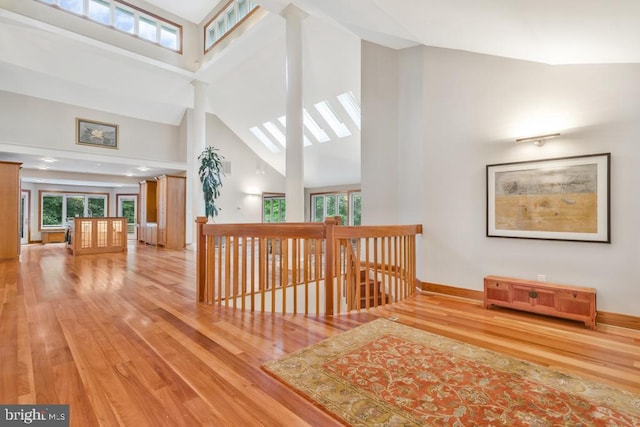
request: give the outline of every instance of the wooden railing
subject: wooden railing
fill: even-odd
[[[204,216],[196,220],[198,229],[197,256],[197,297],[201,302],[246,310],[277,313],[317,313],[332,314],[369,308],[401,300],[415,292],[416,270],[415,236],[423,231],[421,225],[395,226],[339,226],[338,218],[329,218],[323,223],[248,224],[207,224]]]

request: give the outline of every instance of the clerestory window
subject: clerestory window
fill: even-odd
[[[205,26],[205,53],[209,51],[216,43],[223,39],[226,34],[231,32],[237,26],[257,7],[255,0],[231,0],[222,10],[222,11],[214,16]]]
[[[137,37],[141,39],[180,53],[182,52],[182,26],[120,0],[35,0],[40,2],[86,18],[94,22],[110,27],[114,29]]]

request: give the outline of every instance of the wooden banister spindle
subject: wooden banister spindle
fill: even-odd
[[[197,231],[197,267],[196,285],[197,287],[196,292],[199,301],[203,301],[205,293],[206,269],[206,239],[203,232],[204,226],[207,222],[207,217],[196,217]]]

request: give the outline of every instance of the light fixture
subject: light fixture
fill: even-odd
[[[515,140],[516,143],[527,142],[531,141],[534,145],[539,146],[539,147],[544,145],[546,141],[547,140],[553,138],[558,137],[562,134],[558,133],[554,133],[552,134],[548,134],[536,136],[521,138]]]
[[[56,159],[48,157],[44,157],[46,158],[42,158],[41,160],[46,163],[53,163],[57,161]]]
[[[145,172],[150,170],[151,169],[145,166],[141,166],[136,169],[142,172]]]

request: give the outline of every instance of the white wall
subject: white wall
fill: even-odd
[[[594,287],[598,290],[598,310],[634,315],[640,315],[638,278],[640,255],[640,230],[636,225],[640,212],[640,197],[634,165],[640,161],[640,147],[635,143],[640,135],[640,122],[636,117],[640,107],[640,65],[587,65],[553,66],[452,50],[423,47],[398,52],[393,66],[389,62],[395,57],[388,49],[368,44],[363,46],[363,124],[363,151],[367,150],[367,159],[400,159],[386,162],[390,176],[399,176],[392,191],[376,174],[378,167],[363,165],[363,219],[369,223],[369,200],[381,194],[370,191],[379,186],[386,198],[398,193],[399,205],[387,207],[378,201],[374,217],[424,224],[417,275],[421,281],[481,290],[484,275],[495,274],[534,279],[544,273],[548,281]],[[486,198],[485,169],[487,164],[599,153],[612,153],[611,190],[612,244],[486,238]],[[397,101],[383,104],[379,92],[390,89],[371,83],[383,68],[389,76],[398,75]],[[514,138],[559,131],[563,135],[541,147],[513,142]],[[379,119],[384,116],[400,116],[396,141],[389,143],[387,123]],[[422,82],[415,81],[415,71],[422,69]],[[377,116],[376,120],[368,120],[365,115],[373,110]],[[416,57],[416,49],[420,50],[420,61]]]
[[[118,158],[131,158],[161,161],[182,162],[186,161],[186,154],[179,143],[178,127],[79,107],[16,94],[9,92],[0,91],[0,142],[11,145],[35,147],[72,153],[83,153],[96,155],[96,148],[75,144],[75,121],[77,117],[116,124],[119,126],[119,146],[117,150],[100,149],[99,154],[116,162]]]
[[[207,114],[207,144],[219,149],[226,160],[231,162],[231,174],[224,177],[219,204],[221,211],[214,221],[217,223],[246,223],[262,221],[262,193],[284,193],[285,189],[283,176],[261,160],[227,125],[217,116]],[[202,197],[201,193],[196,197]]]
[[[361,173],[362,225],[391,224],[398,223],[398,205],[395,201],[399,185],[398,178],[399,168],[397,163],[398,155],[397,145],[399,136],[398,119],[398,52],[363,40],[361,58],[362,62],[361,91],[361,108],[362,112],[361,127]]]
[[[202,34],[197,25],[171,14],[148,3],[137,0],[127,0],[128,3],[182,26],[183,36],[183,54],[166,49],[119,31],[115,31],[110,27],[96,24],[90,20],[81,18],[71,13],[61,12],[57,9],[36,1],[14,0],[2,0],[2,7],[12,12],[42,21],[60,28],[94,39],[158,60],[177,66],[195,70],[195,61],[201,56],[197,46]]]

